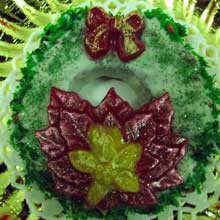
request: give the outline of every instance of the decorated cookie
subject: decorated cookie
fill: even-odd
[[[187,42],[188,32],[187,26],[178,22],[160,8],[152,8],[148,3],[148,8],[127,7],[127,11],[116,13],[99,4],[83,4],[73,7],[57,2],[56,7],[66,8],[41,30],[37,30],[30,38],[31,50],[26,46],[23,65],[18,74],[16,67],[12,73],[13,89],[7,101],[8,115],[2,119],[6,132],[2,137],[4,145],[1,149],[3,160],[7,165],[13,187],[17,189],[16,193],[21,193],[19,202],[25,204],[26,212],[21,205],[16,213],[6,208],[0,215],[0,219],[34,219],[59,220],[72,219],[76,220],[97,219],[113,220],[157,219],[164,220],[185,219],[195,219],[196,213],[217,216],[217,204],[220,188],[219,173],[220,147],[219,116],[220,93],[217,76],[210,74],[210,61],[200,54]],[[211,210],[204,212],[210,203],[214,204]],[[20,57],[16,57],[14,66],[19,65]],[[8,207],[7,199],[4,199],[4,207]],[[190,217],[186,212],[195,214]]]

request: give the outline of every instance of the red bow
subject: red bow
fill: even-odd
[[[87,29],[84,44],[86,50],[88,54],[93,60],[97,60],[103,57],[114,47],[118,55],[121,60],[126,62],[136,58],[145,50],[145,46],[140,37],[143,31],[144,27],[144,21],[137,13],[133,12],[125,17],[119,17],[121,18],[114,17],[110,17],[102,8],[96,7],[92,7],[89,12],[86,19],[86,23]]]

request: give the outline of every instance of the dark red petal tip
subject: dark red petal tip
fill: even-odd
[[[59,128],[62,135],[65,139],[67,143],[69,148],[73,148],[75,144],[75,140],[78,139],[82,141],[86,146],[87,140],[87,133],[90,126],[94,124],[93,120],[86,114],[81,114],[73,112],[70,112],[66,110],[61,110]]]
[[[153,116],[151,113],[145,114],[140,114],[136,113],[132,118],[125,122],[123,129],[123,131],[126,141],[131,142],[142,142],[142,144],[144,144],[149,145],[153,140],[156,136],[156,124],[154,120],[153,121]]]
[[[167,172],[167,174],[159,179],[160,180],[151,183],[151,187],[155,189],[157,191],[161,191],[169,188],[175,186],[179,185],[183,183],[183,180],[181,176],[179,175],[175,169],[170,170],[172,171]]]
[[[55,127],[48,127],[48,128],[41,130],[35,132],[36,137],[38,140],[44,153],[45,153],[51,158],[55,158],[59,157],[65,153],[66,147],[66,143],[59,131],[60,130]]]
[[[51,90],[50,103],[50,107],[58,107],[66,109],[71,109],[71,111],[81,112],[85,112],[88,108],[91,108],[91,106],[88,101],[83,100],[77,93],[73,92],[67,92],[59,89],[55,87],[54,86]]]
[[[48,120],[51,126],[56,125],[60,124],[59,123],[60,117],[60,108],[58,107],[48,106]]]
[[[117,207],[120,202],[119,193],[117,192],[113,192],[115,193],[111,193],[106,196],[106,198],[99,203],[98,206],[99,209],[104,211],[111,210]]]
[[[143,208],[148,206],[152,206],[156,204],[157,204],[156,198],[155,197],[151,190],[148,188],[143,191],[139,193],[121,193],[120,197],[122,202],[127,205],[130,206],[134,207]]]
[[[59,178],[69,183],[70,183],[76,187],[81,187],[84,185],[88,185],[91,181],[91,179],[89,175],[85,174],[83,174],[74,169],[71,164],[67,156],[64,156],[63,158],[55,160],[49,161],[47,164],[49,169]]]
[[[117,94],[115,89],[113,88],[111,88],[100,104],[94,109],[95,112],[102,113],[103,117],[103,119],[106,117],[108,112],[110,112],[120,121],[124,121],[131,116],[131,114],[133,111],[132,107],[130,106],[128,102],[125,101]]]
[[[61,193],[68,197],[73,197],[78,199],[82,199],[83,198],[87,195],[89,188],[90,187],[82,185],[81,187],[76,187],[72,184],[67,182],[64,180],[57,178],[56,182],[55,183],[55,191],[60,192],[58,193],[63,192]]]
[[[153,100],[150,104],[147,104],[140,108],[139,112],[151,112],[153,115],[154,119],[157,123],[157,134],[161,136],[168,134],[171,129],[171,127],[174,111],[170,98],[169,94],[167,93],[165,93],[165,94],[158,98]]]

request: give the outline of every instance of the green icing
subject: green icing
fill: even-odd
[[[133,86],[140,81],[146,88],[146,98],[140,99],[136,106],[139,106],[152,97],[157,97],[168,91],[175,109],[174,130],[178,133],[188,138],[190,142],[188,157],[193,159],[196,165],[194,173],[186,176],[186,181],[184,185],[160,194],[158,206],[154,210],[120,207],[105,214],[105,219],[127,219],[127,212],[134,212],[147,213],[160,211],[167,205],[178,205],[177,197],[181,197],[181,191],[194,189],[201,190],[202,184],[205,180],[204,171],[208,156],[214,151],[214,146],[220,143],[218,124],[215,120],[219,114],[218,107],[220,100],[220,91],[214,87],[214,79],[210,77],[206,71],[207,63],[195,53],[190,46],[184,44],[185,28],[176,23],[159,9],[145,12],[146,22],[146,29],[143,35],[143,39],[146,44],[146,50],[143,55],[129,63],[122,63],[115,54],[111,54],[102,60],[95,62],[89,60],[83,50],[83,37],[85,26],[84,22],[88,9],[71,9],[63,14],[56,25],[47,25],[42,36],[40,47],[28,56],[27,65],[22,71],[23,77],[12,102],[13,117],[19,115],[19,121],[14,124],[10,123],[12,131],[11,138],[11,143],[20,154],[26,164],[26,184],[36,182],[42,191],[49,195],[55,196],[52,189],[52,178],[46,167],[46,158],[42,152],[34,135],[34,131],[47,125],[47,108],[49,100],[50,88],[55,86],[65,90],[72,90],[79,92],[83,83],[103,75],[125,78],[127,73],[132,80]],[[89,216],[102,217],[101,213],[96,210],[86,210],[81,203],[64,201],[62,203],[67,209],[71,208],[77,212],[70,215],[76,219],[85,219]],[[169,24],[173,27],[174,32],[169,32]],[[212,104],[212,111],[208,104],[208,99]],[[123,71],[115,73],[115,69]]]

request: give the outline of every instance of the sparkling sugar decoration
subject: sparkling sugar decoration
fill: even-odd
[[[187,140],[177,135],[171,131],[172,118],[174,112],[168,93],[134,111],[130,105],[117,95],[114,89],[110,90],[104,99],[97,107],[93,107],[88,101],[82,99],[74,92],[66,92],[56,88],[52,88],[50,102],[48,109],[49,121],[49,126],[44,129],[36,131],[36,136],[44,153],[48,156],[49,160],[47,166],[54,175],[55,190],[69,196],[76,198],[85,199],[89,207],[97,207],[102,210],[108,210],[116,207],[120,204],[136,207],[144,207],[157,204],[156,194],[168,188],[181,184],[183,181],[176,169],[177,164],[184,157]]]

